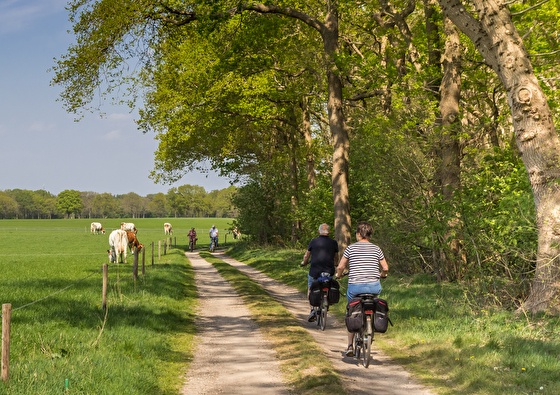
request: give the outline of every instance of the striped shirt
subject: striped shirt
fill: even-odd
[[[348,246],[342,255],[349,260],[349,265],[348,284],[360,284],[378,281],[380,277],[380,261],[384,259],[384,255],[381,249],[376,245],[369,242],[357,242]]]

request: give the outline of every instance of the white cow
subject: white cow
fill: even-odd
[[[101,223],[97,222],[92,222],[91,225],[91,233],[96,234],[100,234],[98,233],[105,234],[105,231]]]
[[[123,263],[126,263],[127,257],[128,239],[126,231],[119,229],[112,231],[109,237],[109,244],[111,248],[108,252],[109,252],[110,262],[114,262],[119,263],[119,257],[121,257],[120,261]]]
[[[134,224],[135,223],[131,223],[121,222],[121,230],[128,231],[135,233],[137,233],[137,229]]]
[[[172,235],[173,231],[172,226],[170,223],[164,223],[164,229],[165,235]]]

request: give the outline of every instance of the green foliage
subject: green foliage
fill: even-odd
[[[63,213],[65,217],[73,217],[80,213],[83,207],[82,201],[79,192],[75,190],[64,190],[58,194],[56,206],[59,211]]]

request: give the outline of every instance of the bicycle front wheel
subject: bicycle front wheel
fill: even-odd
[[[320,316],[319,314],[320,320],[320,326],[321,330],[325,330],[327,318],[328,304],[327,296],[328,295],[324,294],[321,305]]]
[[[367,368],[370,362],[371,347],[372,337],[373,337],[371,316],[369,314],[366,318],[366,333],[363,339],[363,357],[362,362],[364,367]]]

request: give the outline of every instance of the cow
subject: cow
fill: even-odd
[[[145,246],[139,242],[137,238],[135,233],[130,231],[126,231],[127,239],[127,244],[131,251],[132,252],[134,252],[133,248],[136,248],[138,252],[139,251]]]
[[[127,232],[121,229],[117,229],[112,231],[109,237],[109,244],[111,248],[109,251],[110,261],[119,264],[119,256],[121,263],[126,263],[127,257],[127,249],[128,243]]]
[[[97,222],[92,222],[90,227],[92,235],[93,234],[97,234],[102,233],[100,234],[105,234],[105,231],[101,223]]]
[[[134,224],[135,223],[131,223],[121,222],[121,226],[120,229],[125,231],[129,231],[135,233],[135,234],[137,233],[137,229]]]
[[[172,226],[170,223],[164,223],[164,231],[165,235],[172,235],[173,231]]]

